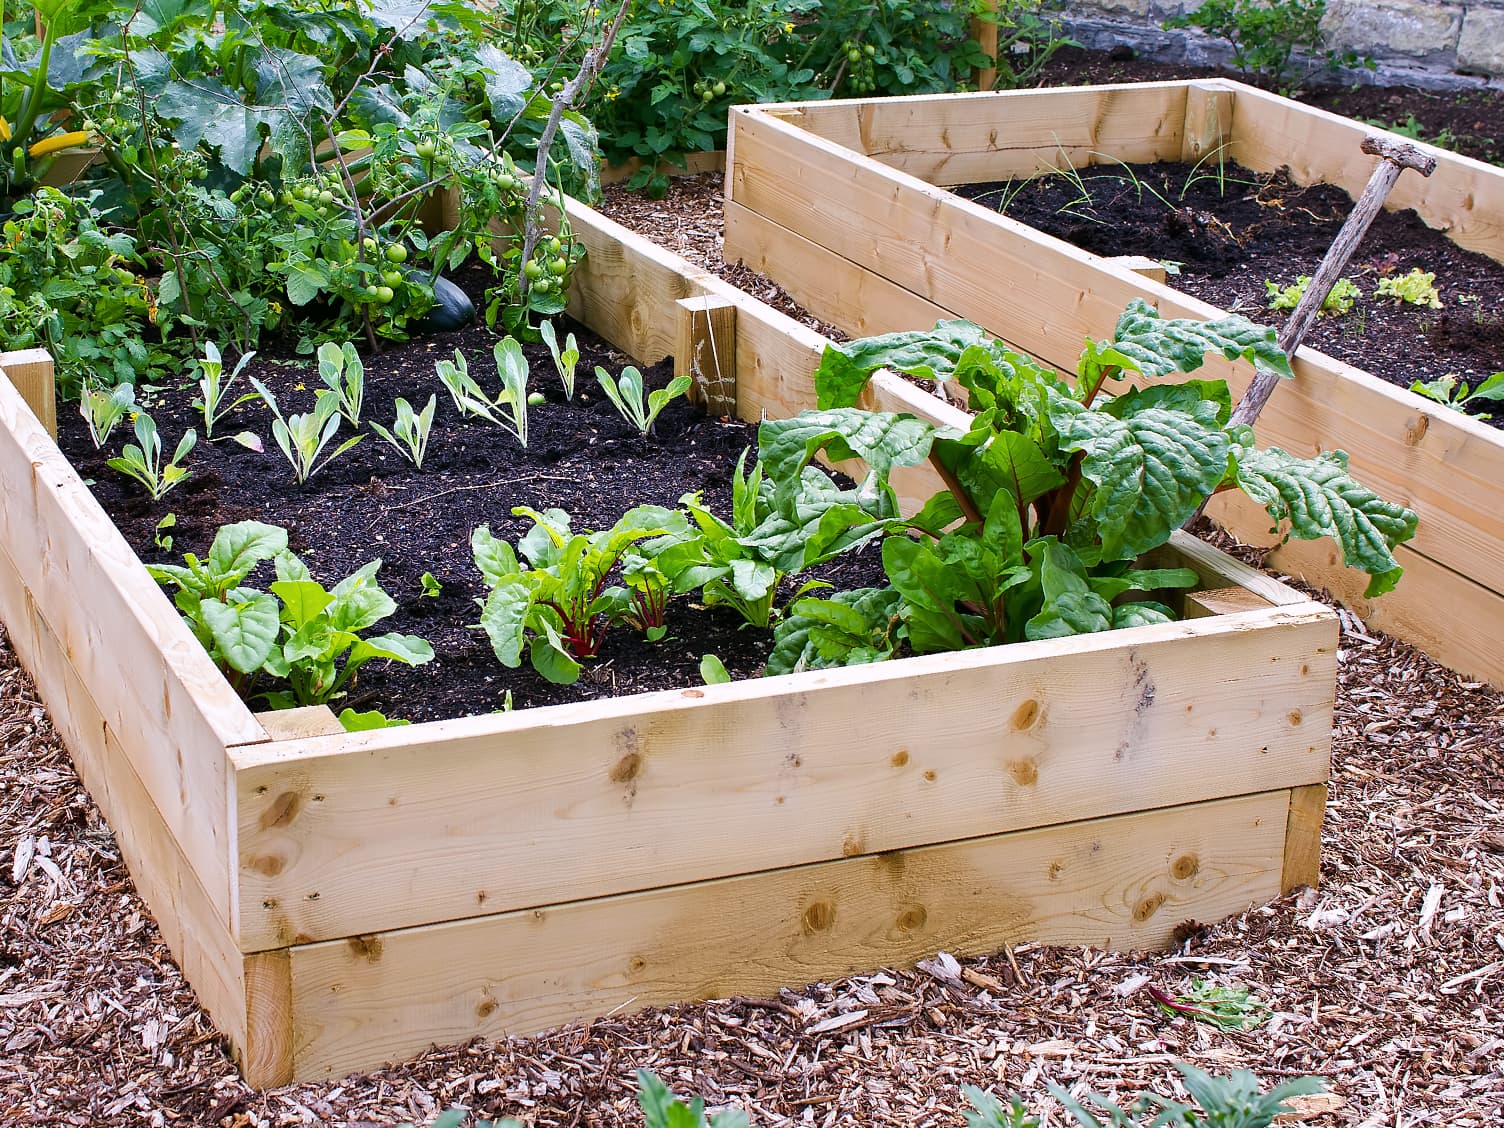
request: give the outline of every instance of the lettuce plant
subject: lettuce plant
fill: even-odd
[[[205,559],[186,553],[183,565],[148,565],[148,570],[158,582],[176,587],[174,602],[197,637],[240,694],[249,696],[260,674],[281,679],[286,686],[262,694],[273,708],[326,703],[342,696],[360,668],[371,660],[384,659],[417,666],[431,660],[434,652],[424,639],[393,633],[365,639],[360,634],[396,610],[395,602],[375,582],[380,560],[371,561],[328,591],[313,579],[304,563],[287,549],[286,530],[250,520],[220,528]],[[266,593],[243,584],[258,565],[274,560],[277,578]]]
[[[1133,301],[1108,342],[1088,341],[1072,381],[1013,352],[968,321],[942,322],[931,332],[893,334],[827,348],[815,378],[822,411],[804,415],[821,420],[808,446],[836,458],[879,455],[873,472],[928,456],[948,486],[909,521],[909,536],[889,536],[882,545],[885,570],[898,602],[849,593],[840,600],[843,637],[902,640],[914,653],[1069,635],[1171,620],[1173,612],[1153,593],[1192,585],[1196,577],[1186,569],[1139,569],[1135,560],[1163,543],[1220,489],[1242,489],[1299,539],[1334,538],[1348,563],[1370,573],[1369,596],[1390,590],[1402,572],[1391,550],[1414,534],[1416,514],[1377,496],[1349,476],[1343,451],[1302,460],[1276,448],[1259,449],[1250,428],[1229,424],[1233,401],[1225,381],[1182,378],[1199,368],[1209,350],[1290,375],[1272,330],[1233,316],[1216,321],[1162,320],[1145,302]],[[959,384],[974,415],[965,434],[936,428],[904,416],[843,417],[878,368]],[[782,626],[769,672],[845,661],[828,622],[796,648],[793,631],[813,627],[801,600]],[[871,660],[874,647],[855,646],[852,660]],[[861,625],[845,612],[861,607],[868,617]]]

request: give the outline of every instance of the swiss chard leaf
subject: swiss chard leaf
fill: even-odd
[[[897,641],[899,592],[892,588],[869,588],[831,594],[827,597],[807,597],[795,600],[775,629],[774,648],[765,667],[768,675],[881,661],[891,657]]]
[[[1279,347],[1275,330],[1234,314],[1211,322],[1194,319],[1164,319],[1142,298],[1132,298],[1118,322],[1111,343],[1089,342],[1079,370],[1084,382],[1091,382],[1104,366],[1113,365],[1135,370],[1152,379],[1196,371],[1203,364],[1206,352],[1216,352],[1230,360],[1244,358],[1260,369],[1272,371],[1286,378],[1293,376],[1287,357]]]
[[[1370,598],[1392,590],[1403,571],[1393,554],[1393,548],[1414,536],[1418,516],[1406,507],[1383,499],[1348,475],[1346,452],[1328,452],[1311,459],[1300,459],[1278,448],[1257,449],[1251,446],[1251,432],[1241,436],[1249,445],[1239,445],[1235,452],[1236,485],[1264,507],[1277,524],[1288,520],[1291,534],[1299,539],[1334,538],[1340,546],[1346,563],[1371,574],[1365,594]]]
[[[865,462],[875,479],[885,484],[887,475],[894,466],[914,465],[927,459],[933,439],[944,431],[925,421],[906,414],[870,413],[849,407],[824,411],[806,411],[788,419],[766,421],[759,427],[759,459],[776,485],[778,507],[786,509],[798,495],[803,469],[821,452],[834,461],[858,458]]]
[[[932,330],[892,333],[826,347],[814,376],[818,409],[854,407],[871,376],[879,368],[887,368],[919,378],[944,379],[949,377],[961,356],[968,348],[985,342],[988,338],[980,326],[965,320],[939,321]]]

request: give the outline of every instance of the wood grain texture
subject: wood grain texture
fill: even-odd
[[[39,615],[9,553],[0,548],[0,615],[5,621],[10,644],[34,680],[55,727],[63,737],[81,780],[109,824],[138,893],[151,911],[171,952],[219,1029],[237,1046],[245,1040],[245,1013],[240,954],[218,905],[211,899],[131,765],[130,760],[71,663],[63,645]]]
[[[1321,781],[1328,773],[1337,623],[1327,609],[1308,603],[1188,622],[479,718],[236,749],[242,949],[250,951],[1055,823]]]
[[[1267,172],[1288,166],[1295,183],[1306,184],[1324,181],[1340,186],[1357,198],[1375,167],[1375,160],[1358,149],[1364,136],[1380,133],[1398,143],[1413,144],[1438,160],[1437,170],[1431,177],[1403,176],[1385,203],[1388,210],[1414,209],[1428,225],[1442,231],[1456,244],[1504,262],[1504,169],[1460,155],[1232,81],[1218,81],[1235,94],[1237,104],[1230,139],[1229,157],[1252,169]]]
[[[926,95],[860,100],[838,100],[797,104],[798,124],[804,129],[935,184],[980,183],[1086,166],[1104,161],[1181,160],[1186,109],[1186,83],[1166,82],[965,94]],[[732,109],[732,119],[748,111],[740,107]]]
[[[1073,369],[1083,336],[1107,337],[1129,299],[1143,296],[1167,316],[1216,317],[1219,311],[974,205],[776,119],[741,112],[733,116],[738,158],[728,173],[735,202],[867,269],[872,269],[955,315],[970,317],[1017,346],[1059,367]],[[1296,379],[1280,388],[1258,421],[1261,440],[1306,456],[1324,447],[1348,450],[1354,474],[1385,496],[1411,505],[1422,517],[1412,550],[1504,593],[1504,440],[1489,426],[1434,404],[1304,348],[1295,357]],[[1210,376],[1227,378],[1237,396],[1251,378],[1251,366],[1214,360],[1205,367]],[[802,300],[802,280],[780,276],[778,280]],[[840,209],[828,206],[831,197],[844,201]]]
[[[8,379],[20,394],[49,435],[55,440],[57,433],[55,373],[52,357],[44,349],[31,349],[0,354],[0,379]]]
[[[704,295],[678,300],[679,318],[674,358],[674,376],[691,376],[691,396],[713,417],[737,415],[736,344],[736,304],[727,298]]]
[[[38,617],[50,627],[222,918],[232,921],[231,870],[233,832],[229,815],[225,747],[230,742],[265,739],[263,731],[226,682],[95,499],[8,382],[0,381],[0,526],[21,582],[31,594]]]
[[[254,1087],[261,1088],[287,1084],[295,1079],[295,1041],[296,1037],[291,972],[291,954],[286,949],[243,956],[245,987],[245,1039],[237,1045],[237,1060],[248,1083]]]
[[[1281,889],[1282,894],[1288,893],[1301,886],[1317,886],[1319,882],[1321,835],[1328,789],[1325,783],[1291,789],[1289,800]]]
[[[777,988],[884,966],[902,966],[942,948],[958,955],[986,953],[1025,940],[1134,949],[1165,946],[1175,926],[1186,919],[1217,919],[1278,895],[1289,793],[1280,792],[765,873],[292,949],[291,957],[297,1049],[294,1071],[302,1079],[333,1077],[474,1036],[522,1035],[617,1010],[738,994],[771,995]]]

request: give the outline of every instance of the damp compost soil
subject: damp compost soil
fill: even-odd
[[[1315,272],[1355,203],[1345,190],[1326,184],[1295,185],[1284,171],[1268,174],[1205,161],[1197,165],[1169,162],[1130,165],[1103,163],[1028,180],[956,186],[952,191],[1032,227],[1102,256],[1140,255],[1173,264],[1169,284],[1199,299],[1266,324],[1281,326],[1290,313],[1269,310],[1268,280],[1284,288]],[[1459,247],[1408,210],[1381,213],[1373,222],[1344,273],[1361,291],[1350,312],[1319,317],[1303,343],[1402,387],[1450,375],[1473,386],[1504,367],[1504,264]],[[1373,296],[1380,278],[1404,276],[1414,268],[1434,275],[1442,306],[1438,309]],[[1494,426],[1504,426],[1504,406],[1475,400],[1474,412],[1494,407]]]
[[[525,664],[514,671],[499,664],[477,623],[484,587],[468,546],[472,530],[483,523],[513,544],[532,524],[511,508],[565,509],[576,531],[605,528],[638,503],[675,506],[686,492],[702,491],[711,510],[729,517],[732,473],[742,450],[757,443],[754,426],[711,416],[681,397],[669,404],[645,438],[600,393],[592,371],[598,363],[615,375],[631,361],[578,324],[566,324],[581,346],[575,397],[569,402],[543,345],[525,345],[532,372],[529,386],[547,399],[529,410],[529,447],[496,425],[462,418],[435,375],[434,362],[462,351],[482,389],[499,388],[491,352],[498,336],[479,326],[396,345],[366,357],[362,441],[299,487],[270,433],[270,411],[257,399],[241,405],[215,426],[215,442],[205,442],[193,386],[137,390],[159,428],[167,455],[190,425],[199,431],[199,442],[185,461],[192,475],[158,502],[104,463],[134,437],[124,420],[98,453],[73,405],[60,408],[59,444],[143,562],[179,562],[184,551],[204,556],[218,527],[250,518],[287,528],[290,545],[328,588],[373,557],[383,561],[377,578],[399,607],[370,633],[394,631],[422,636],[434,646],[435,660],[419,667],[373,662],[359,672],[348,698],[332,703],[419,721],[488,713],[506,707],[521,708],[699,685],[701,656],[716,653],[736,679],[759,676],[771,647],[771,632],[741,628],[741,618],[723,608],[705,609],[686,596],[669,603],[667,639],[651,644],[626,625],[613,627],[575,685],[551,685]],[[320,383],[313,357],[257,355],[245,369],[275,392],[284,415],[311,409]],[[421,473],[364,424],[372,418],[390,429],[399,395],[419,410],[436,393],[439,406]],[[885,582],[877,552],[868,548],[805,574],[844,588]],[[643,370],[650,391],[670,381],[672,362]],[[259,454],[230,440],[241,430],[259,434],[266,449]],[[175,514],[171,552],[158,547],[158,522]],[[438,597],[423,596],[424,572],[440,581]],[[264,588],[271,569],[265,565],[247,582]],[[330,450],[352,432],[344,423]],[[242,376],[234,391],[251,390]]]

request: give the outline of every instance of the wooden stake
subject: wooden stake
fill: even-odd
[[[27,404],[54,440],[57,436],[56,401],[54,363],[50,355],[42,348],[0,354],[0,373],[9,378]]]
[[[971,22],[971,36],[978,44],[982,51],[996,60],[999,48],[999,41],[997,15],[997,0],[993,0],[985,6],[991,11],[993,18],[989,19],[974,17]],[[991,91],[995,88],[998,72],[995,65],[987,68],[979,68],[973,73],[977,91]]]
[[[674,355],[675,375],[690,375],[694,381],[692,396],[713,416],[735,416],[737,405],[736,370],[736,307],[729,299],[708,295],[678,299],[679,314]]]
[[[1293,357],[1326,299],[1402,172],[1410,167],[1428,178],[1436,167],[1437,161],[1411,144],[1370,135],[1361,142],[1362,152],[1381,158],[1368,184],[1307,287],[1295,310],[1279,335],[1279,345],[1288,357]],[[1259,371],[1231,415],[1230,424],[1253,424],[1281,378],[1272,372]]]

